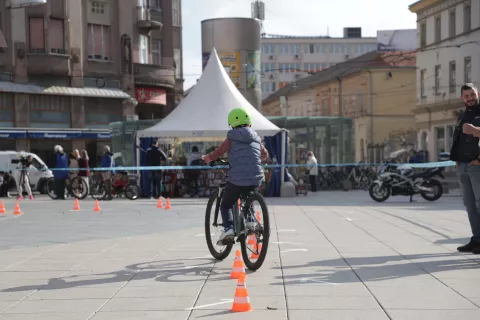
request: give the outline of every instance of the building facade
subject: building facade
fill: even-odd
[[[265,115],[272,116],[314,117],[349,118],[353,119],[354,146],[355,161],[380,162],[389,156],[385,153],[392,152],[401,147],[397,142],[401,140],[407,143],[415,144],[415,118],[413,112],[415,108],[416,83],[415,60],[415,54],[397,54],[393,53],[385,54],[372,52],[322,71],[292,84],[286,86],[264,100],[263,110]],[[338,162],[342,162],[342,146],[338,145],[336,149]],[[319,161],[329,161],[320,154]],[[336,152],[326,152],[332,154]]]
[[[311,74],[372,51],[376,51],[377,47],[377,39],[374,37],[361,38],[361,28],[346,28],[345,27],[344,37],[340,38],[334,38],[326,36],[320,37],[281,36],[273,35],[264,35],[261,40],[262,48],[261,62],[262,80],[262,94],[264,98],[281,88],[290,83],[298,80]],[[357,32],[347,32],[351,29],[353,29]]]
[[[415,113],[418,130],[418,148],[429,152],[429,161],[437,161],[439,153],[443,151],[449,152],[452,144],[451,138],[460,112],[465,108],[460,99],[460,86],[467,82],[473,82],[478,86],[480,82],[480,0],[422,0],[414,3],[409,7],[410,11],[417,14],[418,47],[417,60],[417,88]]]
[[[8,0],[0,3],[0,28],[5,38],[6,46],[0,50],[0,129],[1,135],[0,150],[22,150],[36,152],[48,163],[51,158],[54,144],[61,144],[69,152],[74,148],[85,149],[89,152],[94,163],[103,145],[110,142],[109,123],[126,119],[163,117],[174,108],[183,91],[180,0],[124,0],[120,2],[111,0],[48,0],[42,5],[12,8]]]

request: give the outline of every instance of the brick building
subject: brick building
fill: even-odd
[[[109,123],[134,118],[136,114],[140,119],[163,118],[174,108],[183,95],[181,0],[15,0],[15,2],[46,2],[40,5],[20,7],[8,0],[0,2],[0,29],[5,41],[0,37],[0,129],[1,137],[0,150],[29,150],[38,154],[48,162],[55,144],[61,144],[68,151],[74,148],[87,149],[94,161],[99,155],[102,146],[109,143],[110,135],[108,128]]]

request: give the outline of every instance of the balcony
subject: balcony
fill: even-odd
[[[137,24],[139,28],[149,30],[147,31],[156,30],[162,30],[160,29],[164,26],[163,25],[159,20],[161,20],[161,12],[158,11],[154,9],[150,9],[146,7],[140,6],[138,7],[137,8]]]
[[[66,76],[70,76],[70,56],[65,49],[51,49],[51,53],[39,52],[39,51],[27,54],[27,68],[28,74],[35,75],[45,75]]]
[[[158,65],[144,64],[134,63],[134,79],[136,85],[148,85],[158,87],[162,87],[169,88],[173,89],[175,85],[175,68],[171,67],[164,66]]]

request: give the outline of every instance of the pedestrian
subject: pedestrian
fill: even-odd
[[[15,182],[13,177],[9,174],[6,172],[0,171],[0,197],[12,198],[9,192],[10,188],[12,188],[15,186]]]
[[[86,150],[82,150],[80,153],[80,157],[78,160],[78,165],[80,170],[79,170],[78,174],[86,183],[88,189],[89,187],[89,178],[90,174],[89,165],[89,159],[88,154]]]
[[[146,163],[148,167],[158,167],[162,165],[167,159],[167,157],[163,151],[159,147],[159,141],[153,140],[150,148],[146,152]],[[158,198],[161,196],[162,186],[162,171],[157,169],[147,170],[147,176],[149,187],[149,193],[150,198]]]
[[[112,174],[112,168],[114,167],[113,160],[113,154],[110,150],[110,146],[104,146],[104,154],[101,159],[100,162],[100,167],[103,168],[111,168],[104,171],[102,169],[102,176],[104,181],[106,192],[106,200],[111,200],[113,199],[112,194],[112,180],[111,182]]]
[[[53,172],[54,178],[55,190],[55,194],[58,200],[65,200],[65,191],[66,181],[68,178],[69,173],[68,170],[69,167],[68,162],[68,157],[65,153],[63,149],[59,144],[54,147],[54,151],[56,155],[56,162],[55,166],[56,170]]]
[[[309,181],[312,193],[317,191],[317,184],[316,182],[318,174],[318,163],[312,151],[309,151],[307,154],[308,158],[307,162]]]
[[[23,200],[23,187],[26,190],[30,200],[34,199],[31,188],[29,178],[30,169],[33,162],[33,159],[31,155],[26,155],[28,156],[21,155],[21,158],[18,164],[17,168],[18,172],[17,177],[18,177],[17,186],[17,200]]]
[[[69,195],[73,197],[73,187],[70,186],[70,182],[76,177],[78,176],[78,171],[79,165],[78,160],[80,157],[79,151],[76,148],[68,157],[68,164],[70,169],[73,169],[69,171],[69,179],[66,180],[69,192]]]
[[[454,131],[453,138],[453,142],[450,154],[450,160],[455,161],[458,180],[460,185],[464,204],[467,212],[471,228],[473,234],[469,243],[463,246],[458,247],[457,250],[461,252],[472,252],[480,255],[480,152],[479,142],[480,132],[480,106],[477,88],[471,83],[467,83],[461,87],[461,99],[467,108]]]

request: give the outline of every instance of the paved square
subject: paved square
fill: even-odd
[[[47,198],[20,202],[23,215],[12,216],[14,201],[6,200],[7,214],[0,215],[0,320],[81,320],[166,319],[171,320],[204,319],[295,320],[449,320],[453,319],[480,320],[480,256],[458,254],[455,247],[467,242],[471,231],[459,196],[445,196],[433,204],[420,199],[410,204],[407,197],[395,197],[382,204],[374,203],[364,191],[342,192],[319,192],[318,194],[290,199],[268,199],[272,232],[267,259],[261,269],[248,275],[246,281],[253,309],[248,315],[230,312],[236,281],[229,279],[234,253],[223,262],[212,260],[205,243],[203,226],[206,199],[176,199],[172,201],[173,210],[156,209],[156,202],[151,200],[101,202],[102,213],[94,213],[92,200],[80,201],[81,211],[74,213],[72,201],[52,201]]]

